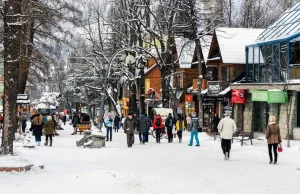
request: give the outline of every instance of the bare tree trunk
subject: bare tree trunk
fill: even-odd
[[[198,93],[197,91],[198,99],[198,115],[200,127],[203,127],[203,104],[201,91],[202,87],[203,77],[202,60],[201,53],[201,45],[200,38],[198,34],[197,23],[197,14],[194,1],[192,0],[190,0],[190,6],[191,16],[193,19],[192,23],[192,27],[194,32],[196,48],[198,63],[199,76],[198,79]]]
[[[3,132],[3,136],[2,145],[4,154],[13,154],[13,148],[14,132],[15,130],[13,124],[15,119],[14,114],[16,104],[18,89],[19,66],[20,42],[20,36],[21,22],[22,22],[20,17],[21,13],[21,2],[17,0],[12,0],[8,1],[5,1],[4,8],[4,113]]]

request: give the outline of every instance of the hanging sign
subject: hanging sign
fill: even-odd
[[[236,90],[232,89],[231,92],[231,101],[232,103],[241,104],[245,104],[245,90]]]
[[[193,96],[191,95],[186,95],[185,97],[185,101],[188,102],[193,102]]]
[[[252,101],[268,102],[268,91],[262,91],[256,90],[252,90]]]
[[[268,103],[286,103],[286,96],[285,92],[284,92],[280,90],[269,90],[268,93]]]

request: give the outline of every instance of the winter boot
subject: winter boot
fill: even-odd
[[[40,146],[40,142],[36,142],[36,145],[39,146]]]
[[[179,140],[179,143],[183,142],[182,141],[181,137]]]
[[[50,140],[50,148],[52,146],[53,140]]]
[[[46,146],[48,146],[48,140],[45,140],[47,141],[43,144]]]

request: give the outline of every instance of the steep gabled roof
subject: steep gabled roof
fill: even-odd
[[[255,41],[259,35],[260,34],[264,31],[264,29],[242,28],[217,28],[215,31],[213,40],[217,41],[220,52],[222,62],[226,64],[245,64],[245,46],[251,44],[255,43]],[[212,47],[217,43],[213,42],[212,42],[208,59],[212,58],[212,56],[218,53],[211,53]]]

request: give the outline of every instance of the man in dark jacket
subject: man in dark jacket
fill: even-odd
[[[65,125],[66,124],[66,120],[67,118],[65,113],[62,117],[62,121],[64,124]]]
[[[175,120],[173,118],[171,113],[169,113],[168,117],[165,122],[165,125],[167,129],[168,139],[168,143],[172,143],[173,141],[173,132],[172,134],[173,127],[175,124]]]
[[[149,122],[147,118],[145,118],[144,114],[141,114],[140,118],[137,121],[137,129],[139,132],[140,145],[141,144],[145,144],[146,140],[146,133],[148,129],[148,124]]]
[[[137,125],[136,121],[137,120],[133,119],[133,113],[129,113],[127,118],[125,119],[124,124],[124,133],[128,134],[127,135],[127,143],[128,147],[132,147],[132,146],[134,142],[134,136]]]
[[[149,131],[151,126],[152,126],[152,121],[151,120],[147,115],[146,113],[145,115],[146,120],[147,118],[147,129],[145,138],[145,142],[148,142]]]
[[[117,114],[114,119],[114,128],[115,132],[118,132],[121,119],[120,118],[118,114]]]
[[[154,119],[153,124],[153,130],[157,131],[156,132],[156,143],[160,143],[160,139],[162,127],[162,119],[160,115],[161,114],[157,114]]]

